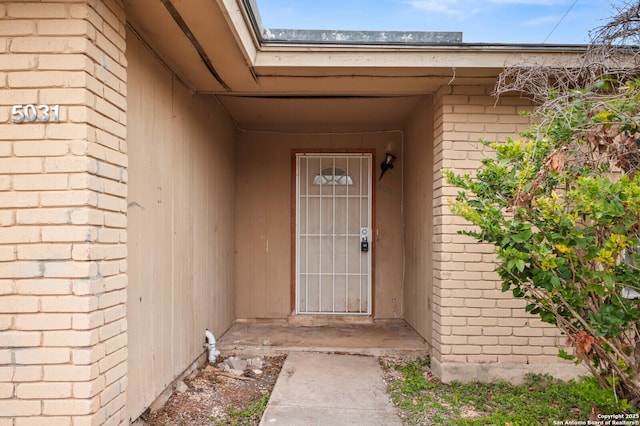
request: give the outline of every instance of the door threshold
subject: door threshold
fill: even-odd
[[[356,324],[374,324],[374,319],[372,315],[314,315],[300,314],[298,315],[289,315],[287,318],[287,322],[292,325],[309,326],[322,326],[333,325]]]

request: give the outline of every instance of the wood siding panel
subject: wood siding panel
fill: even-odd
[[[209,99],[192,95],[157,62],[133,34],[128,39],[127,53],[130,73],[128,121],[129,180],[128,209],[129,290],[127,302],[129,333],[128,413],[134,420],[171,382],[203,353],[204,332],[207,327],[219,337],[234,321],[233,256],[235,154],[234,149],[235,130],[223,112]]]
[[[432,320],[431,307],[432,288],[433,282],[432,251],[433,219],[433,109],[431,97],[426,97],[407,124],[405,135],[405,161],[404,165],[405,187],[405,207],[404,211],[406,240],[406,267],[404,293],[405,307],[405,320],[430,343],[431,341]]]

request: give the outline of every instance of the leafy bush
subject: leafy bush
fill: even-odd
[[[602,412],[610,414],[615,414],[632,409],[633,407],[625,400],[619,400],[610,392],[602,388],[598,382],[593,377],[588,377],[575,384],[572,392],[582,399],[589,401],[595,406],[599,408]]]
[[[509,139],[505,143],[481,142],[495,150],[495,158],[485,158],[475,177],[446,172],[448,182],[462,189],[452,204],[452,211],[478,227],[462,233],[496,246],[498,263],[497,270],[503,284],[501,289],[527,301],[526,310],[562,330],[575,349],[575,356],[562,351],[561,356],[584,363],[601,386],[616,397],[637,404],[640,399],[640,333],[638,329],[640,314],[638,301],[625,297],[631,290],[640,291],[640,174],[636,173],[640,163],[640,79],[617,85],[602,77],[602,84],[564,94],[562,108],[538,112],[539,120],[522,139]]]

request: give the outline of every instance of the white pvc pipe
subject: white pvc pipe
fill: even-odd
[[[216,342],[215,337],[207,328],[205,331],[206,340],[208,344],[209,355],[208,358],[209,363],[214,364],[216,361],[217,357],[220,353],[220,352],[216,347]]]

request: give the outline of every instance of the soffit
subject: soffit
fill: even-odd
[[[126,8],[127,18],[129,26],[136,33],[170,70],[174,72],[191,90],[199,90],[203,88],[213,91],[223,90],[223,88],[207,70],[194,47],[181,30],[165,7],[157,0],[138,0],[126,2]]]
[[[244,90],[253,90],[257,87],[250,67],[229,26],[223,11],[215,0],[135,0],[126,3],[127,20],[130,26],[159,58],[194,92],[216,93],[233,91],[237,88]]]
[[[255,66],[254,71],[262,93],[271,94],[283,93],[304,95],[317,94],[348,95],[374,95],[381,96],[431,94],[446,84],[493,84],[502,68],[488,68],[458,69],[454,67],[421,67],[331,66],[332,61],[323,67],[313,67],[291,66],[287,67],[267,66]]]

